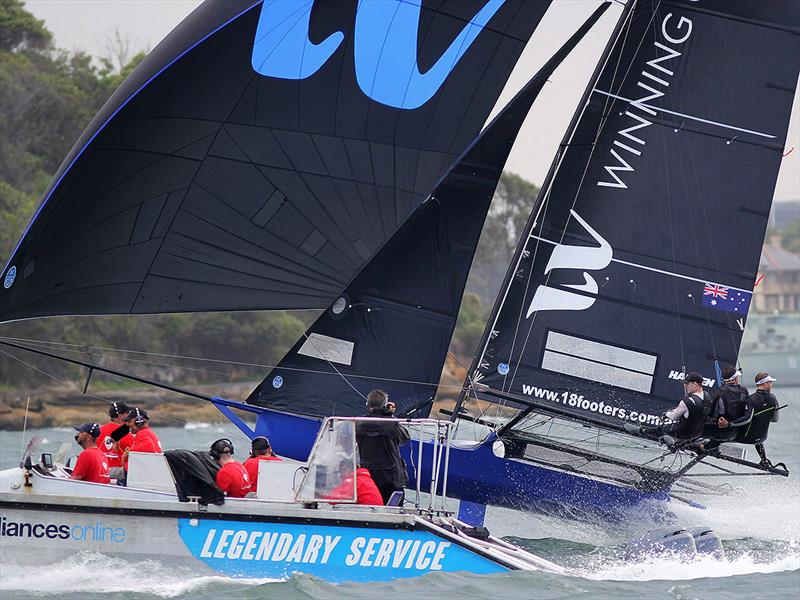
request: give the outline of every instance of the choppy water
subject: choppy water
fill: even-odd
[[[776,390],[781,403],[789,403],[778,424],[773,425],[767,445],[770,458],[786,461],[792,473],[788,479],[773,477],[715,478],[713,483],[729,483],[733,488],[730,495],[703,499],[708,508],[703,510],[676,503],[669,507],[680,525],[708,525],[724,539],[727,556],[723,561],[708,557],[688,562],[669,558],[653,558],[631,563],[624,560],[624,542],[654,526],[646,517],[634,515],[622,523],[585,523],[501,509],[489,509],[486,523],[493,532],[573,570],[573,577],[530,572],[485,576],[465,574],[433,574],[411,580],[404,579],[386,583],[332,585],[311,576],[297,575],[285,581],[245,580],[200,576],[190,570],[152,561],[133,561],[93,554],[78,554],[50,567],[33,569],[12,564],[0,564],[0,598],[7,600],[26,598],[126,599],[189,598],[194,600],[240,598],[274,598],[323,599],[392,597],[527,598],[667,598],[782,599],[800,597],[800,389]],[[157,430],[165,447],[207,448],[213,440],[225,435],[246,448],[245,438],[231,426],[190,424],[182,428],[164,428]],[[19,461],[21,433],[0,432],[0,467],[7,468]],[[71,441],[72,432],[67,429],[30,430],[26,436],[39,435],[45,439],[43,449],[56,452],[61,443]]]

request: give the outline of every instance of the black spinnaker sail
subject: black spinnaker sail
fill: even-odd
[[[0,321],[60,314],[113,314],[284,308],[323,308],[329,304],[364,263],[424,199],[438,178],[479,132],[550,0],[488,0],[484,2],[397,0],[376,2],[292,0],[207,0],[154,49],[107,102],[66,157],[27,230],[0,274]]]
[[[428,198],[398,230],[249,397],[247,403],[314,416],[362,414],[365,394],[372,388],[383,387],[403,414],[411,411],[428,412],[446,356],[472,260],[493,195],[507,157],[528,110],[552,72],[606,10],[609,3],[604,3],[511,101],[443,177]]]
[[[551,184],[543,188],[485,333],[483,345],[471,370],[471,379],[503,393],[506,401],[518,397],[545,409],[618,428],[625,422],[654,423],[682,392],[679,382],[684,368],[702,372],[712,386],[717,362],[735,364],[749,306],[800,69],[800,4],[793,2],[640,0],[634,9],[628,29],[616,43],[573,134],[551,170]]]

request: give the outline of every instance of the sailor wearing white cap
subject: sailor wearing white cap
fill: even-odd
[[[777,399],[771,392],[773,384],[777,380],[764,371],[755,375],[756,392],[748,397],[748,410],[753,412],[749,425],[736,438],[737,443],[754,444],[761,460],[760,465],[772,467],[771,462],[767,459],[763,442],[766,440],[770,423],[779,421],[779,407]]]
[[[714,407],[712,418],[716,423],[718,429],[711,436],[723,441],[732,441],[739,433],[740,429],[749,425],[746,407],[749,391],[738,383],[742,373],[733,366],[727,366],[722,369],[723,386],[712,391],[712,400]]]

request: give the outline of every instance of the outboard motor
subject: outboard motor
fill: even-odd
[[[628,543],[625,556],[626,560],[641,560],[648,557],[657,556],[667,556],[676,557],[687,560],[694,558],[697,552],[695,538],[691,532],[685,529],[672,527],[654,530]]]
[[[704,556],[710,556],[716,559],[720,560],[725,558],[725,552],[720,537],[712,530],[705,527],[695,527],[688,530],[694,538],[697,554]]]

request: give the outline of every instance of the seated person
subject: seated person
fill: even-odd
[[[706,400],[702,386],[704,377],[698,372],[691,372],[684,376],[683,386],[686,393],[675,408],[665,413],[665,417],[669,422],[656,427],[637,426],[632,424],[625,424],[626,431],[648,437],[659,438],[663,437],[667,445],[673,445],[676,440],[690,440],[696,438],[702,434],[704,425],[711,411],[711,407]]]
[[[380,506],[385,504],[380,491],[372,478],[369,470],[363,467],[359,467],[355,472],[356,478],[356,504],[363,505],[367,505]],[[341,484],[334,489],[326,498],[335,501],[335,500],[350,499],[352,496],[353,484],[353,473],[345,477]]]
[[[282,461],[279,457],[275,456],[268,438],[264,436],[257,436],[251,440],[251,447],[250,456],[244,463],[244,467],[248,474],[252,490],[256,492],[258,483],[258,475],[259,463],[262,461]]]
[[[216,475],[216,484],[228,497],[243,498],[251,491],[251,484],[248,474],[243,465],[233,458],[234,450],[232,442],[225,437],[214,442],[210,449],[211,457],[221,466]]]
[[[122,453],[132,445],[133,437],[124,423],[131,408],[123,402],[113,402],[108,409],[109,422],[101,426],[97,443],[99,448],[104,452],[109,466],[109,472],[112,479],[125,480],[125,475],[122,460]]]
[[[161,444],[157,436],[149,425],[149,415],[146,410],[139,408],[132,408],[129,412],[125,420],[133,437],[131,444],[123,453],[123,464],[127,470],[127,465],[129,452],[133,451],[137,452],[158,453],[162,452]]]
[[[711,397],[713,404],[713,408],[711,416],[711,422],[705,429],[704,434],[719,441],[732,441],[740,433],[740,428],[745,427],[750,423],[750,415],[747,410],[748,390],[739,384],[741,372],[731,365],[722,368],[723,385],[713,391]]]
[[[777,380],[765,372],[760,372],[755,376],[756,392],[748,397],[747,408],[746,412],[750,414],[751,418],[747,427],[740,429],[735,441],[744,444],[754,444],[760,458],[761,466],[773,467],[772,463],[767,459],[763,443],[767,438],[768,430],[771,423],[779,421],[778,400],[771,392],[773,383]]]
[[[75,440],[83,449],[78,458],[70,478],[89,482],[106,484],[110,483],[109,468],[105,455],[97,446],[96,441],[100,434],[100,426],[96,423],[86,423],[74,428],[76,431]]]

